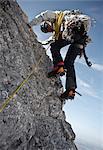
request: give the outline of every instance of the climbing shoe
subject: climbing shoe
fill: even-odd
[[[57,77],[55,76],[59,74],[61,76],[65,75],[65,71],[63,66],[57,66],[53,68],[53,70],[48,73],[48,78],[53,77]]]
[[[68,89],[70,90],[66,90],[65,92],[61,94],[60,98],[63,99],[72,99],[70,100],[74,99],[75,95],[75,89]]]

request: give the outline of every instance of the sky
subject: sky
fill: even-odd
[[[77,58],[75,63],[75,67],[77,80],[77,87],[78,85],[77,91],[81,93],[83,95],[81,96],[76,95],[75,99],[72,101],[68,100],[64,106],[64,110],[66,114],[66,120],[71,124],[73,129],[76,134],[76,141],[78,144],[78,141],[82,141],[86,144],[87,143],[91,145],[94,145],[95,148],[92,147],[93,150],[99,150],[100,148],[103,150],[103,1],[89,0],[85,1],[79,0],[81,1],[75,0],[70,1],[68,0],[17,0],[19,4],[23,10],[28,16],[29,21],[30,21],[37,15],[43,11],[48,10],[64,10],[79,9],[84,13],[88,15],[96,20],[96,23],[93,24],[89,32],[88,33],[91,38],[92,38],[92,42],[86,47],[86,52],[89,58],[92,62],[93,64],[91,68],[88,67],[85,62],[83,58],[81,59]],[[45,39],[50,35],[46,34],[46,35],[40,31],[40,26],[36,26],[32,28],[37,35],[39,40],[44,40],[45,37]],[[68,48],[68,46],[64,47],[66,48],[61,49],[61,51],[63,58],[64,58]],[[64,75],[61,79],[64,86],[65,82],[65,77]],[[50,55],[50,51],[46,53]],[[98,145],[98,149],[94,149],[97,147]]]

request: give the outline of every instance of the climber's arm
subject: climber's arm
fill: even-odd
[[[41,40],[38,41],[43,45],[46,45],[52,43],[54,41],[53,36],[50,36],[47,40],[43,41],[39,41]]]
[[[41,14],[39,15],[37,15],[29,24],[31,27],[39,24],[43,21],[43,18]]]
[[[48,21],[52,22],[56,17],[56,13],[52,11],[50,11],[46,10],[48,11],[43,12],[35,17],[29,24],[31,26],[37,25],[43,22],[44,21]]]

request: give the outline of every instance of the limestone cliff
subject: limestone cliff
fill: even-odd
[[[38,43],[36,36],[34,32],[30,32],[28,26],[27,27],[28,18],[21,9],[15,0],[0,0],[0,110],[5,102],[5,101],[25,78],[29,75],[33,68],[35,67],[34,74],[29,78],[28,82],[24,84],[21,88],[10,101],[6,106],[0,113],[0,150],[75,150],[77,149],[74,143],[75,135],[72,129],[70,124],[65,121],[65,114],[62,109],[63,105],[60,100],[57,96],[57,91],[61,88],[60,79],[54,79],[52,80],[47,78],[46,76],[48,68],[51,64],[51,62],[49,58],[46,54],[45,50],[40,43]],[[39,66],[35,68],[38,63],[41,57],[42,56]]]

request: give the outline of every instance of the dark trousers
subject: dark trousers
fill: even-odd
[[[79,56],[80,54],[81,49],[76,46],[76,44],[72,44],[70,45],[65,58],[64,62],[64,66],[67,71],[66,76],[66,90],[73,89],[77,88],[76,79],[74,64],[75,60],[78,54]],[[63,39],[56,41],[55,42],[51,44],[51,50],[50,48],[52,55],[54,67],[55,66],[60,62],[63,61],[62,57],[60,53],[60,49],[69,44],[70,44],[69,42]]]
[[[63,39],[59,40],[58,40],[53,43],[51,43],[51,48],[50,48],[52,55],[54,67],[58,64],[58,63],[63,61],[63,59],[60,53],[60,49],[64,47],[69,44],[69,42]]]

